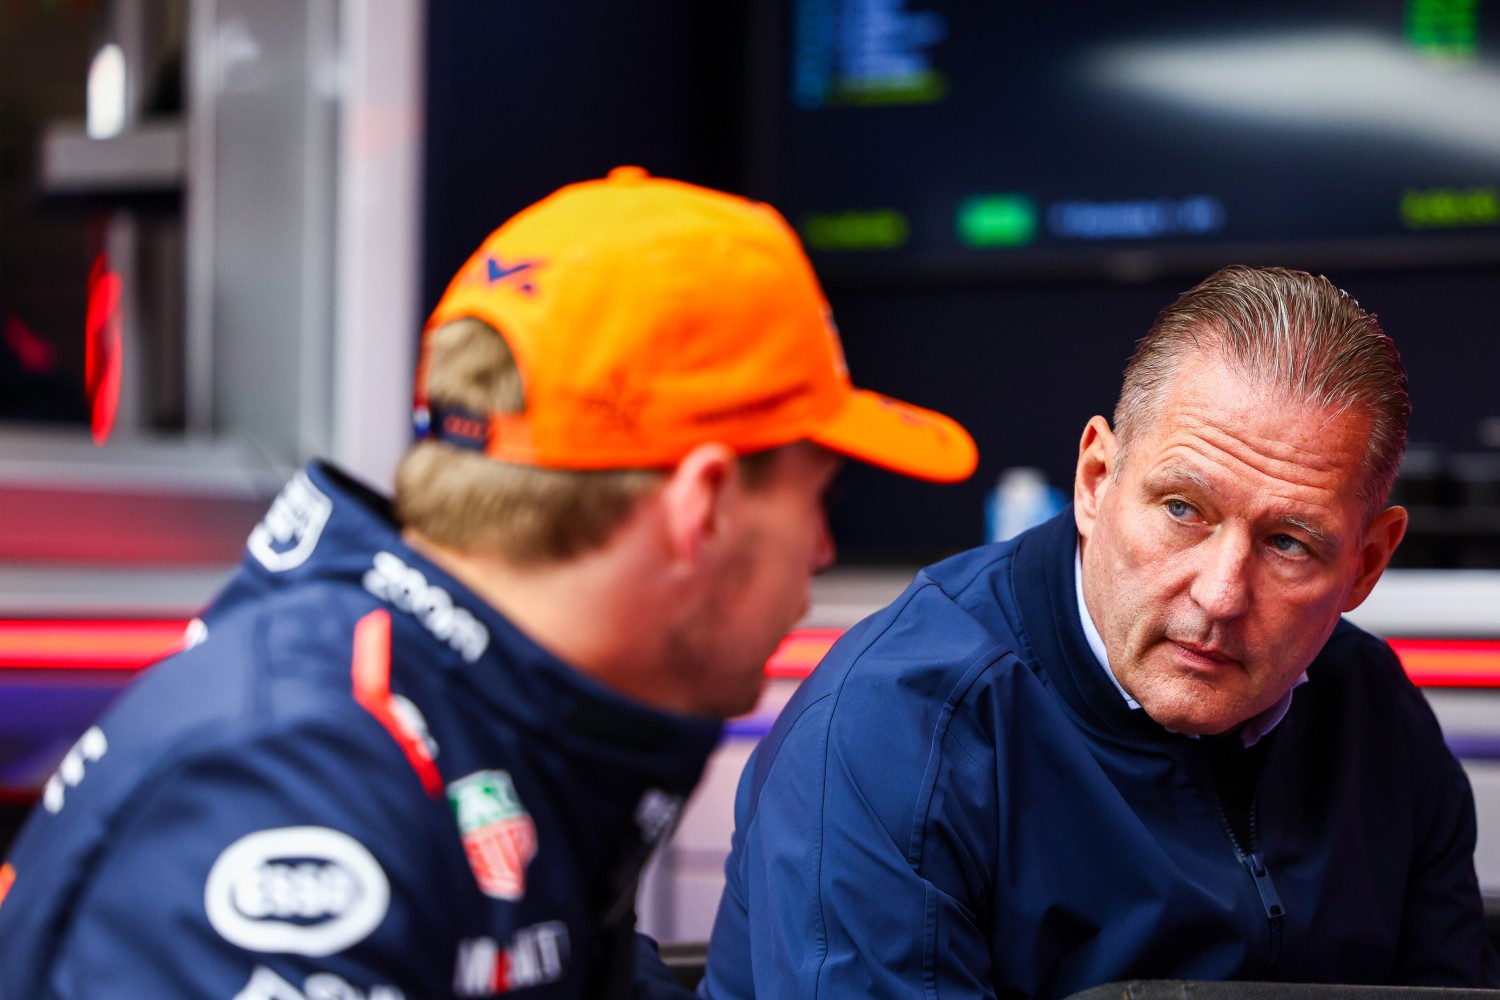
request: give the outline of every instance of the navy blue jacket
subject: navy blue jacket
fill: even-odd
[[[718,722],[671,717],[613,695],[536,645],[462,585],[404,545],[383,501],[326,467],[314,466],[294,479],[250,538],[243,567],[195,628],[197,645],[151,668],[71,751],[13,849],[14,885],[0,904],[0,999],[213,997],[376,1000],[488,996],[522,989],[535,998],[629,995],[636,877],[651,845],[666,832],[720,735]]]
[[[1476,985],[1486,976],[1481,899],[1473,865],[1476,830],[1471,789],[1429,709],[1386,644],[1342,621],[1312,665],[1283,722],[1263,742],[1266,755],[1241,844],[1233,840],[1206,742],[1171,733],[1125,704],[1082,636],[1074,590],[1072,510],[1010,543],[980,548],[924,570],[893,604],[848,632],[795,695],[744,771],[736,807],[736,830],[703,993],[712,997],[1059,997],[1100,983],[1138,978]]]

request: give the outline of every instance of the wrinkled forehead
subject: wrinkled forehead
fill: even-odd
[[[1344,484],[1338,490],[1363,504],[1368,519],[1383,503],[1376,481],[1375,414],[1367,407],[1347,399],[1329,400],[1286,379],[1253,368],[1223,354],[1203,353],[1183,358],[1170,379],[1165,381],[1141,420],[1122,430],[1115,474],[1138,461],[1154,462],[1159,445],[1166,447],[1167,439],[1197,427],[1211,434],[1223,434],[1258,441],[1257,451],[1294,461],[1300,452],[1308,466],[1337,471]]]

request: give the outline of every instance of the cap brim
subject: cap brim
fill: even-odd
[[[977,448],[970,434],[958,423],[945,415],[865,390],[855,390],[848,402],[828,423],[809,436],[813,442],[844,455],[900,474],[927,481],[948,483],[967,479],[977,466]]]

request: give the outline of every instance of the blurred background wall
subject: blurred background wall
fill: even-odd
[[[813,249],[859,382],[954,412],[981,441],[980,474],[960,488],[935,488],[853,468],[835,517],[846,560],[917,561],[982,540],[984,499],[1004,469],[1031,466],[1066,487],[1078,432],[1089,415],[1110,410],[1122,363],[1159,308],[1223,262],[1281,263],[1324,272],[1379,313],[1412,369],[1414,458],[1402,481],[1417,516],[1404,565],[1500,565],[1500,524],[1482,510],[1500,497],[1497,309],[1500,299],[1500,12],[1479,0],[1275,3],[1203,11],[1191,3],[984,11],[937,0],[658,0],[522,5],[453,0],[6,0],[0,7],[0,298],[6,326],[0,428],[86,425],[100,406],[86,379],[88,278],[102,256],[122,279],[118,329],[120,382],[112,443],[212,444],[231,452],[222,464],[285,466],[328,453],[381,483],[404,442],[412,334],[454,270],[495,224],[565,182],[598,176],[619,163],[768,199],[785,209]],[[108,112],[109,45],[123,52],[113,134]]]
[[[1446,514],[1417,512],[1405,565],[1500,566],[1493,520],[1451,508],[1490,504],[1497,474],[1484,460],[1500,441],[1500,329],[1500,9],[1491,3],[1347,3],[1230,5],[1205,14],[1199,5],[1088,4],[982,12],[954,3],[800,0],[706,4],[653,0],[639,4],[493,5],[435,1],[429,7],[422,302],[433,303],[449,275],[496,222],[565,181],[601,175],[618,162],[765,198],[782,207],[813,242],[857,382],[951,412],[972,429],[982,448],[979,474],[962,487],[931,487],[852,467],[835,518],[844,559],[865,562],[915,561],[982,540],[984,497],[1006,467],[1040,467],[1054,485],[1069,485],[1077,437],[1090,414],[1110,411],[1124,361],[1159,309],[1215,267],[1232,262],[1283,264],[1324,272],[1379,314],[1409,363],[1414,397],[1412,501],[1447,505]],[[1094,83],[1082,59],[1131,44],[1146,67],[1170,62],[1167,45],[1243,66],[1252,107],[1214,111],[1128,97],[1127,83]],[[1046,232],[1048,201],[1127,207],[1197,196],[1228,208],[1219,230],[1142,238],[1062,239]],[[1039,231],[1030,244],[964,246],[947,233],[966,199],[997,191],[1029,197]],[[1429,227],[1401,214],[1409,192],[1473,196],[1475,211]],[[1327,68],[1282,93],[1272,83],[1308,65]],[[1298,116],[1287,109],[1315,102],[1321,87],[1343,103]],[[881,227],[893,212],[910,233],[893,247]],[[1429,134],[1420,119],[1453,113],[1451,133]],[[1390,86],[1431,90],[1392,100]],[[1269,207],[1286,206],[1275,222],[1261,222]],[[808,100],[807,76],[825,89]]]

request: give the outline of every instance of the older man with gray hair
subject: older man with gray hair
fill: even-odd
[[[745,770],[737,803],[735,836],[704,989],[710,997],[1059,997],[1105,982],[1134,979],[1267,980],[1372,984],[1476,985],[1497,980],[1473,864],[1476,831],[1472,793],[1433,716],[1387,645],[1340,618],[1368,597],[1405,532],[1407,512],[1385,504],[1405,445],[1409,404],[1403,365],[1375,318],[1326,279],[1291,270],[1232,267],[1210,277],[1163,312],[1129,363],[1113,424],[1095,415],[1080,438],[1073,509],[1009,542],[983,547],[924,570],[896,602],[848,632],[802,688]]]

